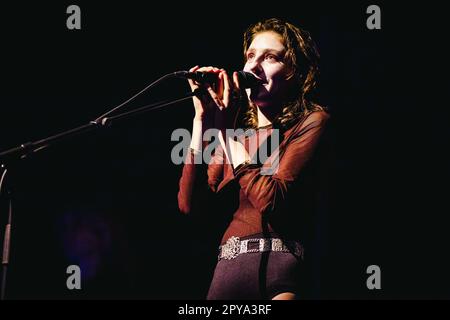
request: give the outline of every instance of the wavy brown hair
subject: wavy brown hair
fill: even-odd
[[[270,31],[277,33],[282,37],[283,44],[287,48],[284,58],[284,62],[291,71],[289,75],[294,80],[292,92],[287,98],[280,114],[275,120],[273,124],[283,128],[287,128],[297,120],[315,111],[324,110],[324,108],[313,102],[319,72],[318,63],[320,56],[316,46],[309,33],[289,23],[276,18],[272,18],[257,23],[249,27],[244,34],[243,49],[245,62],[247,51],[251,43],[257,34]],[[250,102],[244,116],[244,127],[251,128],[256,128],[258,123],[256,106]]]

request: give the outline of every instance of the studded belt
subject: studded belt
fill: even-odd
[[[240,238],[234,236],[229,238],[225,244],[219,247],[219,254],[218,259],[224,259],[228,260],[236,258],[238,255],[246,253],[254,253],[271,251],[280,252],[289,252],[303,259],[303,246],[297,241],[288,241],[277,238],[260,238],[240,240]]]

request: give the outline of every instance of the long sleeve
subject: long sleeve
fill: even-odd
[[[317,112],[310,115],[287,142],[284,152],[280,152],[278,162],[278,169],[274,175],[261,175],[261,169],[251,165],[244,166],[235,173],[235,177],[251,204],[263,215],[269,213],[276,211],[285,201],[289,194],[289,192],[296,180],[302,179],[302,173],[304,169],[313,155],[329,117],[325,112]]]
[[[188,160],[187,158],[183,167],[182,174],[179,182],[178,203],[179,209],[182,213],[187,214],[195,210],[197,206],[214,196],[217,191],[217,186],[223,178],[223,154],[218,147],[212,158],[210,164],[205,164],[201,158],[203,154],[192,151],[187,154]]]

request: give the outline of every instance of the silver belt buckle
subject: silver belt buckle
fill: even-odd
[[[225,259],[230,260],[236,258],[239,254],[243,253],[254,252],[264,252],[268,251],[279,252],[289,252],[303,259],[304,254],[302,245],[295,241],[284,241],[278,238],[271,238],[267,239],[263,238],[259,239],[249,239],[241,241],[239,237],[233,236],[227,240],[225,244],[221,246],[221,250],[219,255],[219,259]],[[258,242],[258,248],[252,249],[248,249],[249,242]]]
[[[236,258],[239,255],[240,251],[240,242],[241,242],[239,237],[231,236],[227,241],[222,247],[221,250],[221,257],[228,260]]]

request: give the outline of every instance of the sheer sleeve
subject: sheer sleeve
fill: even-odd
[[[219,184],[223,178],[223,170],[224,166],[222,149],[219,145],[215,151],[209,164],[204,163],[201,154],[197,154],[192,150],[187,154],[187,158],[183,167],[182,174],[179,182],[178,203],[179,209],[182,213],[187,214],[194,210],[204,202],[212,202]]]

